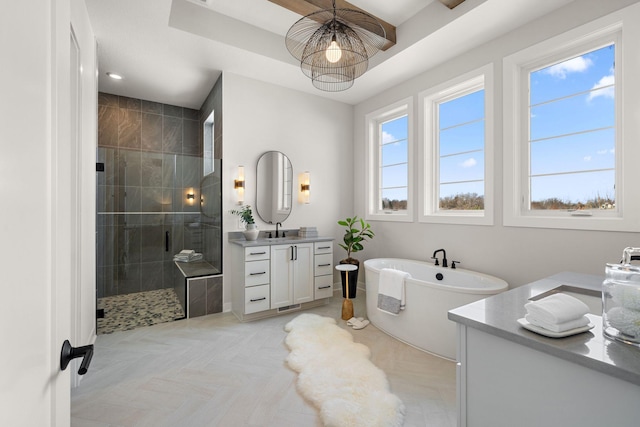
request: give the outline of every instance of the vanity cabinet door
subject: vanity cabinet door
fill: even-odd
[[[294,258],[294,250],[292,245],[272,245],[271,250],[271,304],[271,309],[288,306],[293,304],[293,290],[290,284],[293,276]]]
[[[294,275],[292,284],[293,290],[294,304],[309,302],[314,300],[314,265],[313,244],[309,243],[294,245],[295,258],[294,265]]]
[[[313,301],[314,297],[313,254],[313,244],[309,243],[303,243],[295,245],[275,245],[271,247],[271,255],[270,259],[271,265],[271,309]]]

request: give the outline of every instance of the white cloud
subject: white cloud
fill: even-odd
[[[580,56],[558,64],[552,66],[544,70],[545,73],[551,75],[556,78],[565,79],[567,74],[577,72],[583,72],[587,70],[593,63],[590,59]]]
[[[478,163],[477,162],[474,158],[470,158],[464,161],[465,162],[460,163],[460,166],[464,168],[469,168],[474,166]]]
[[[387,132],[383,131],[382,136],[382,143],[384,144],[392,142],[398,140],[393,135]]]
[[[592,157],[593,156],[586,156],[582,159],[587,162],[591,161]]]
[[[614,88],[613,86],[605,88],[606,89],[594,90],[596,89],[615,84],[615,78],[613,74],[602,77],[591,89],[593,92],[589,92],[588,101],[590,101],[597,97],[614,98]]]
[[[611,148],[613,149],[610,149],[598,150],[597,153],[599,155],[613,154],[615,153],[615,149]]]

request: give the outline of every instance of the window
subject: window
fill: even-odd
[[[214,113],[213,110],[204,122],[203,129],[203,176],[214,172],[214,142],[215,138],[214,131],[215,130],[214,123]]]
[[[623,182],[631,184],[637,180],[638,174],[627,157],[635,149],[630,144],[624,145],[622,135],[626,133],[627,139],[638,131],[622,121],[625,104],[630,109],[637,109],[637,101],[630,99],[622,103],[623,74],[636,75],[638,65],[623,62],[622,25],[624,11],[604,18],[508,57],[504,61],[504,225],[603,230],[628,230],[639,227],[631,214],[640,207],[630,196],[631,187],[624,188]],[[636,41],[625,40],[628,51],[639,48]]]
[[[527,178],[529,191],[525,191],[528,210],[562,210],[571,212],[579,210],[615,210],[615,150],[616,146],[615,95],[615,42],[537,69],[527,70],[529,91],[527,145],[525,155],[528,159]]]
[[[412,142],[411,121],[411,99],[405,100],[386,109],[372,113],[367,116],[368,130],[368,182],[367,219],[371,220],[412,221],[411,204],[411,193],[412,189],[410,177],[412,168],[411,155]]]
[[[428,222],[471,224],[492,224],[492,178],[493,174],[492,159],[493,138],[492,133],[492,68],[488,66],[480,70],[464,75],[421,94],[424,124],[424,155],[422,204],[423,210],[421,221]]]

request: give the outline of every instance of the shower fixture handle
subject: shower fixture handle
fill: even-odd
[[[81,357],[83,358],[78,373],[80,375],[84,375],[88,370],[93,354],[94,349],[93,344],[79,347],[72,347],[69,341],[65,340],[62,347],[60,362],[60,367],[63,372],[67,367],[71,360]]]

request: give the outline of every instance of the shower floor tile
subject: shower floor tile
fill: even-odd
[[[97,304],[97,309],[104,309],[105,317],[97,319],[97,334],[108,334],[118,331],[123,331],[184,318],[185,314],[176,294],[173,289],[160,289],[162,290],[149,291],[109,297],[99,298]]]

